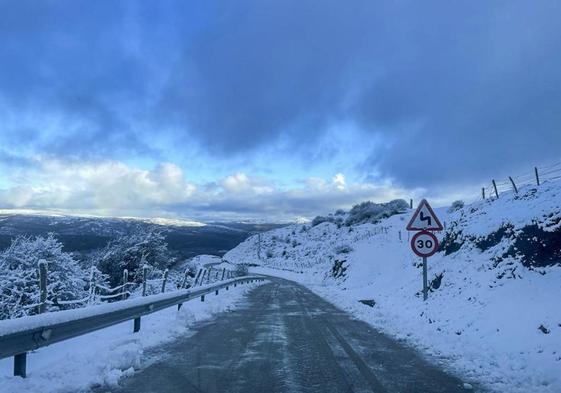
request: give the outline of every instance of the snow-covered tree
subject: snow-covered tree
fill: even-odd
[[[18,237],[14,239],[9,247],[0,253],[0,319],[13,318],[38,313],[38,307],[32,307],[40,302],[39,277],[39,261],[47,264],[48,277],[47,296],[49,303],[61,301],[69,301],[86,298],[88,291],[87,286],[88,272],[81,269],[78,263],[71,254],[63,251],[62,244],[50,233],[47,237],[38,236],[34,238],[28,237]],[[65,305],[69,308],[73,305]]]
[[[141,282],[142,278],[141,265],[145,264],[151,267],[151,271],[158,270],[162,270],[170,266],[175,261],[169,250],[163,234],[157,230],[138,227],[135,231],[129,234],[121,236],[109,242],[94,258],[98,269],[109,277],[110,283],[113,286],[121,284],[124,269],[128,270],[130,281]]]

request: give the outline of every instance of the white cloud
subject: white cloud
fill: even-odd
[[[121,162],[111,161],[94,162],[62,161],[53,159],[35,158],[36,166],[32,169],[21,171],[16,175],[14,181],[23,185],[0,192],[0,203],[6,207],[51,209],[88,210],[111,212],[160,208],[158,207],[185,202],[192,196],[196,189],[195,185],[186,181],[182,169],[172,163],[162,163],[152,170],[144,170],[132,167]]]
[[[68,161],[39,157],[35,159],[35,166],[12,174],[11,183],[17,186],[0,191],[0,208],[55,210],[74,213],[148,217],[164,216],[169,217],[191,217],[199,219],[261,219],[267,221],[304,219],[331,212],[339,208],[348,208],[364,200],[385,201],[397,198],[408,198],[415,195],[410,191],[394,187],[390,182],[380,184],[362,183],[348,183],[343,173],[336,173],[330,180],[314,177],[308,178],[299,185],[284,187],[260,177],[255,177],[242,172],[235,173],[218,181],[198,186],[188,180],[182,168],[172,163],[161,163],[151,170],[142,169],[116,161]]]

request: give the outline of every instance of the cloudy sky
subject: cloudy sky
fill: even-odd
[[[490,179],[528,171],[535,165],[559,161],[561,144],[561,5],[559,1],[376,1],[284,0],[158,1],[0,0],[0,209],[56,210],[88,214],[184,217],[200,219],[245,219],[284,220],[324,213],[365,200],[430,197],[437,205],[459,198],[476,198]]]

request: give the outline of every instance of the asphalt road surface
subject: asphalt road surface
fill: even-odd
[[[123,381],[117,392],[160,392],[249,392],[253,393],[298,392],[447,392],[467,392],[460,379],[432,365],[416,352],[377,331],[365,323],[357,321],[300,285],[288,281],[275,279],[250,292],[244,304],[235,311],[219,314],[215,319],[194,326],[194,334],[160,347],[152,354],[153,360],[131,377]]]

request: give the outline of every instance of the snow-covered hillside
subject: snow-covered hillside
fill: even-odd
[[[438,235],[442,242],[440,252],[428,259],[430,292],[427,303],[422,300],[422,272],[420,259],[411,252],[405,227],[412,212],[395,215],[376,224],[346,226],[325,222],[316,226],[295,225],[270,231],[261,235],[261,246],[258,236],[253,236],[225,255],[230,262],[257,265],[253,270],[287,277],[304,283],[336,304],[386,332],[419,348],[434,360],[482,383],[491,390],[514,392],[561,392],[561,214],[561,183],[555,182],[520,189],[519,194],[503,193],[498,200],[479,201],[454,212],[441,208],[435,210],[448,229]]]

